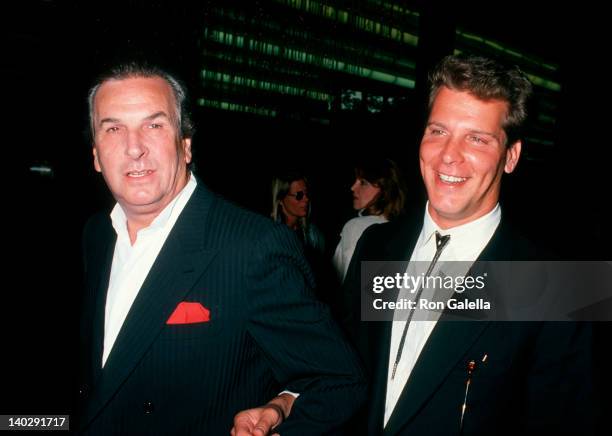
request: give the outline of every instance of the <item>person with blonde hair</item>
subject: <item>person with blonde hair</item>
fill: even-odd
[[[275,176],[272,181],[272,206],[271,217],[276,222],[285,224],[294,231],[303,244],[307,255],[312,251],[322,255],[325,247],[325,240],[323,235],[319,229],[310,220],[310,215],[311,205],[307,179],[304,175],[298,172],[291,171],[284,174]]]

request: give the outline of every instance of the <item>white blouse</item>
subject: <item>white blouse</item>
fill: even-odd
[[[358,216],[348,221],[344,226],[341,232],[341,238],[336,248],[333,258],[333,264],[341,281],[343,281],[347,271],[357,243],[363,232],[370,226],[374,224],[384,223],[388,220],[382,215],[368,215],[366,216]]]

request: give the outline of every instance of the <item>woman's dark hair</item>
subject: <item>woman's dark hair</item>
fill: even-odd
[[[355,174],[357,178],[364,179],[376,187],[380,188],[380,192],[370,204],[366,206],[364,213],[368,215],[383,215],[390,220],[395,218],[403,213],[406,200],[406,188],[404,179],[398,166],[393,160],[386,158],[381,159],[370,159],[357,165],[355,169]]]

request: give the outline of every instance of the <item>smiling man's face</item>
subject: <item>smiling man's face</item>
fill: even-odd
[[[501,100],[481,100],[468,92],[453,90],[442,86],[434,100],[420,147],[420,166],[429,201],[429,212],[435,222],[443,229],[454,227],[473,221],[491,211],[498,201],[502,174],[512,172],[518,162],[521,149],[520,140],[506,147],[506,136],[503,127],[509,104]]]

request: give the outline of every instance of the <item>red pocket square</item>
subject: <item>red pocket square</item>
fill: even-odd
[[[173,325],[180,324],[186,324],[201,323],[210,321],[210,311],[199,302],[180,302],[165,324]]]

